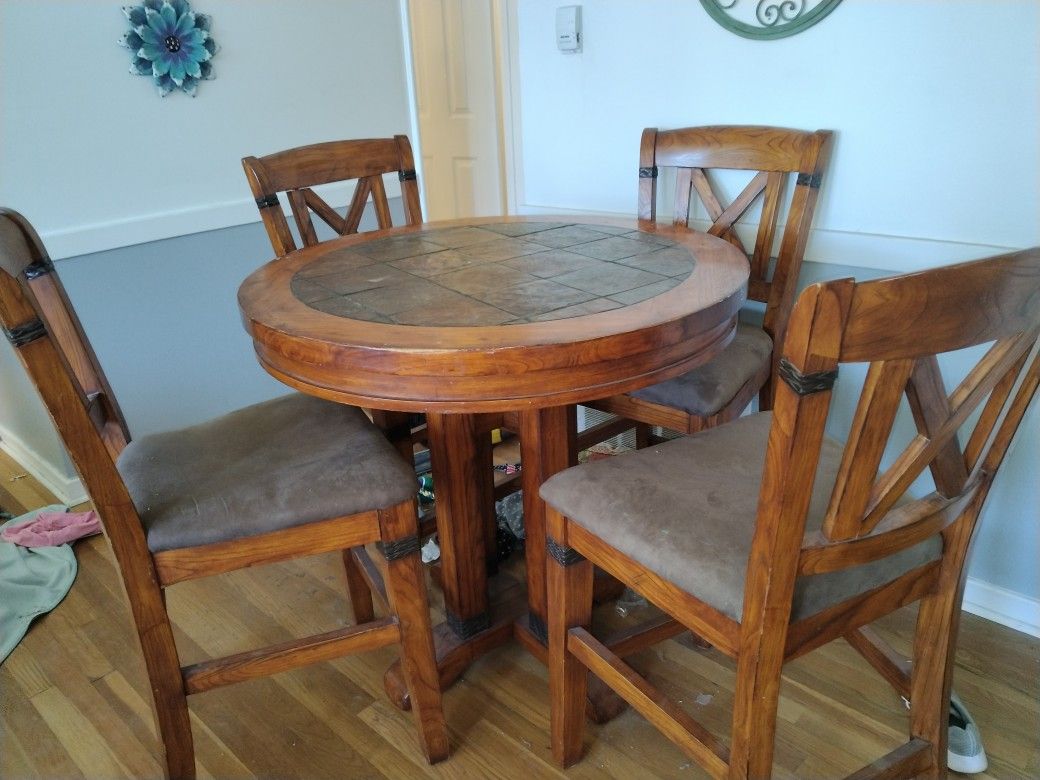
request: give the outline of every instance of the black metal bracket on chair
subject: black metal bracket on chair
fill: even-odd
[[[821,372],[806,374],[801,373],[790,361],[782,357],[779,363],[779,375],[794,392],[802,396],[829,390],[833,387],[838,375],[838,369]]]
[[[277,194],[269,194],[255,199],[256,204],[259,209],[278,206],[279,202]]]
[[[486,630],[491,627],[490,615],[485,611],[464,619],[453,614],[450,610],[446,610],[446,621],[453,632],[461,639],[468,639]]]
[[[528,616],[528,626],[531,632],[543,646],[548,644],[548,631],[545,621],[537,615],[530,613]]]
[[[403,182],[417,179],[417,175],[415,169],[408,169],[399,171],[399,180]]]
[[[566,567],[578,563],[585,560],[584,556],[572,548],[560,545],[550,537],[547,537],[547,550],[550,556],[562,565]]]
[[[15,348],[19,348],[28,344],[46,335],[46,328],[39,318],[35,318],[10,330],[4,328],[4,334],[9,341]]]
[[[658,178],[658,168],[656,165],[649,167],[639,167],[639,178]]]
[[[797,177],[796,184],[799,186],[808,186],[814,189],[819,189],[821,182],[821,174],[817,173],[799,173]]]
[[[420,540],[418,534],[391,541],[385,541],[380,543],[381,551],[388,562],[393,561],[418,553],[420,550]]]
[[[27,280],[32,280],[50,273],[54,271],[54,265],[50,259],[45,258],[32,263],[24,268],[23,274]]]

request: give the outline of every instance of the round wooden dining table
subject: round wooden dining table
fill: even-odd
[[[529,648],[546,645],[545,510],[537,491],[543,480],[574,463],[575,404],[641,388],[679,375],[711,359],[732,340],[738,311],[745,300],[749,270],[745,253],[727,241],[683,228],[629,220],[541,216],[478,218],[397,228],[342,237],[291,253],[258,269],[242,283],[237,300],[260,363],[273,377],[305,393],[370,409],[425,413],[434,479],[446,622],[434,629],[443,686],[452,682],[474,658],[518,633]],[[501,424],[504,412],[517,421],[521,452],[528,615],[496,610],[488,597],[489,517],[494,517],[490,429]],[[387,689],[403,705],[407,693],[389,674]]]

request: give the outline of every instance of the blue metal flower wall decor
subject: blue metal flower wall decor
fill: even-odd
[[[143,0],[142,4],[122,7],[130,27],[119,43],[132,51],[130,74],[152,77],[162,98],[178,88],[194,98],[200,80],[213,78],[211,60],[218,48],[210,34],[211,16],[193,12],[187,0]]]

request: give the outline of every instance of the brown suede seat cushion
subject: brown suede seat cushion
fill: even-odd
[[[148,548],[154,552],[231,540],[398,504],[416,495],[416,473],[359,409],[299,394],[292,394],[236,411],[200,425],[144,437],[129,444],[116,463],[146,529]]]
[[[632,559],[735,620],[741,620],[747,563],[750,553],[771,413],[762,413],[654,447],[574,467],[552,477],[541,487],[541,497],[568,517]],[[936,537],[878,561],[837,572],[798,578],[794,599],[793,618],[800,619],[883,584],[913,568],[941,556],[941,541]],[[841,446],[828,439],[824,444],[806,529],[820,529],[841,456]]]
[[[722,352],[709,362],[676,378],[631,392],[631,396],[699,416],[711,416],[720,411],[755,374],[769,363],[772,350],[772,339],[760,327],[739,323],[734,338]]]

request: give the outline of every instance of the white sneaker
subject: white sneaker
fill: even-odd
[[[948,768],[956,772],[967,774],[972,774],[984,772],[988,765],[987,757],[981,741],[981,736],[975,722],[963,703],[955,693],[951,691],[948,732]]]

